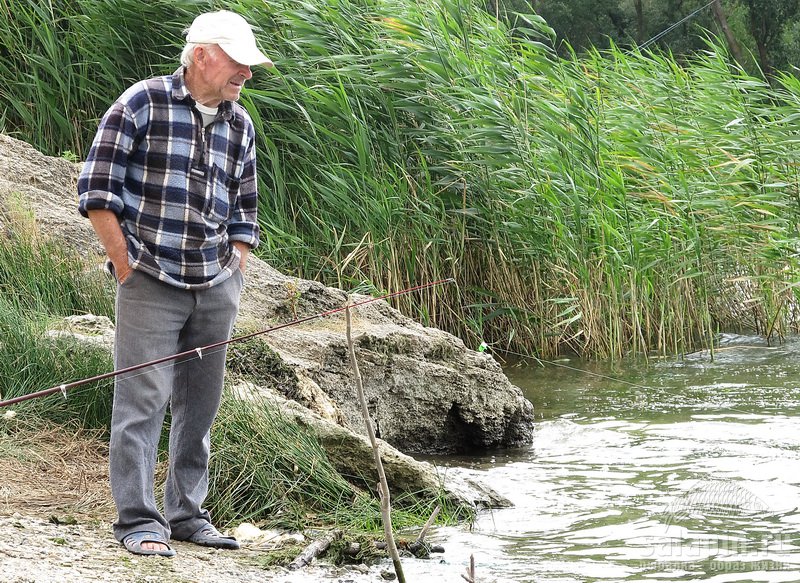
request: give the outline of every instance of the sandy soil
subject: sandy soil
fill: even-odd
[[[364,568],[340,569],[320,562],[295,573],[282,568],[263,566],[268,553],[275,550],[261,542],[244,543],[239,551],[224,551],[199,547],[190,543],[174,542],[177,556],[173,558],[139,557],[127,552],[113,537],[111,530],[114,514],[107,474],[107,450],[104,444],[86,432],[71,433],[59,428],[30,430],[0,418],[0,582],[84,583],[89,581],[138,582],[203,582],[235,583],[262,581],[287,582],[362,582],[382,580],[381,570]]]

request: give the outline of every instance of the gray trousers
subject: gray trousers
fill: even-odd
[[[225,348],[221,347],[177,361],[172,361],[117,376],[115,382],[110,445],[110,482],[118,516],[113,528],[118,541],[135,531],[155,531],[167,538],[186,539],[211,519],[201,506],[208,492],[208,464],[210,449],[210,428],[220,405],[225,365]],[[243,280],[240,272],[219,285],[200,291],[185,290],[165,284],[142,272],[135,271],[117,289],[116,308],[115,368],[120,369],[229,339],[238,309]],[[159,440],[168,404],[172,416],[169,437],[169,463],[164,500],[164,515],[158,510],[154,493],[154,474]]]

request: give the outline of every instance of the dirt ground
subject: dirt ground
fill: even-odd
[[[283,568],[263,566],[268,553],[275,550],[261,542],[243,542],[243,548],[237,551],[223,551],[180,542],[173,543],[178,555],[174,558],[142,557],[128,553],[113,537],[111,527],[114,516],[107,471],[107,449],[104,443],[85,431],[72,433],[60,428],[26,429],[14,420],[0,418],[0,583],[72,583],[96,581],[123,582],[203,582],[236,583],[262,581],[287,582],[364,582],[381,580],[380,570],[366,568],[340,569],[321,562],[294,573]]]

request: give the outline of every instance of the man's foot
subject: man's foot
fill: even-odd
[[[138,531],[129,534],[123,538],[122,543],[129,552],[139,555],[154,555],[168,557],[174,557],[176,553],[169,545],[164,537],[158,533],[149,531]]]
[[[213,525],[207,523],[185,540],[194,543],[203,546],[225,549],[235,550],[241,547],[234,537],[225,536],[221,535]]]

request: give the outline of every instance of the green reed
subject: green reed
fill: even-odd
[[[0,395],[3,399],[12,398],[96,375],[111,369],[112,359],[108,351],[49,335],[48,330],[59,328],[59,320],[68,316],[86,314],[113,316],[113,297],[110,285],[99,270],[91,270],[77,253],[46,238],[12,214],[11,218],[16,227],[6,233],[0,233]],[[19,404],[16,408],[24,414],[41,417],[64,424],[77,423],[86,427],[107,429],[110,417],[111,399],[110,383],[89,384],[65,400],[61,393]]]
[[[396,305],[426,322],[457,333],[471,347],[486,339],[493,347],[547,356],[566,351],[602,358],[649,352],[677,353],[713,343],[717,331],[751,330],[777,339],[796,329],[795,291],[798,190],[794,112],[800,92],[796,78],[787,75],[777,90],[739,70],[716,40],[689,62],[679,63],[667,55],[611,50],[560,60],[549,47],[549,29],[535,17],[520,17],[513,30],[468,0],[334,0],[306,2],[240,0],[212,4],[238,10],[259,27],[263,47],[277,62],[274,70],[257,70],[242,99],[257,126],[260,162],[261,257],[283,271],[347,288],[367,283],[378,290],[392,290],[452,275],[458,284],[395,300]],[[1,88],[10,105],[0,115],[1,126],[54,153],[68,149],[85,154],[95,122],[106,105],[132,78],[173,70],[181,41],[179,29],[208,2],[88,2],[53,4],[52,14],[19,1],[2,0],[1,46],[26,41],[26,51],[0,62]],[[27,82],[48,76],[46,63],[63,75],[58,81]]]

